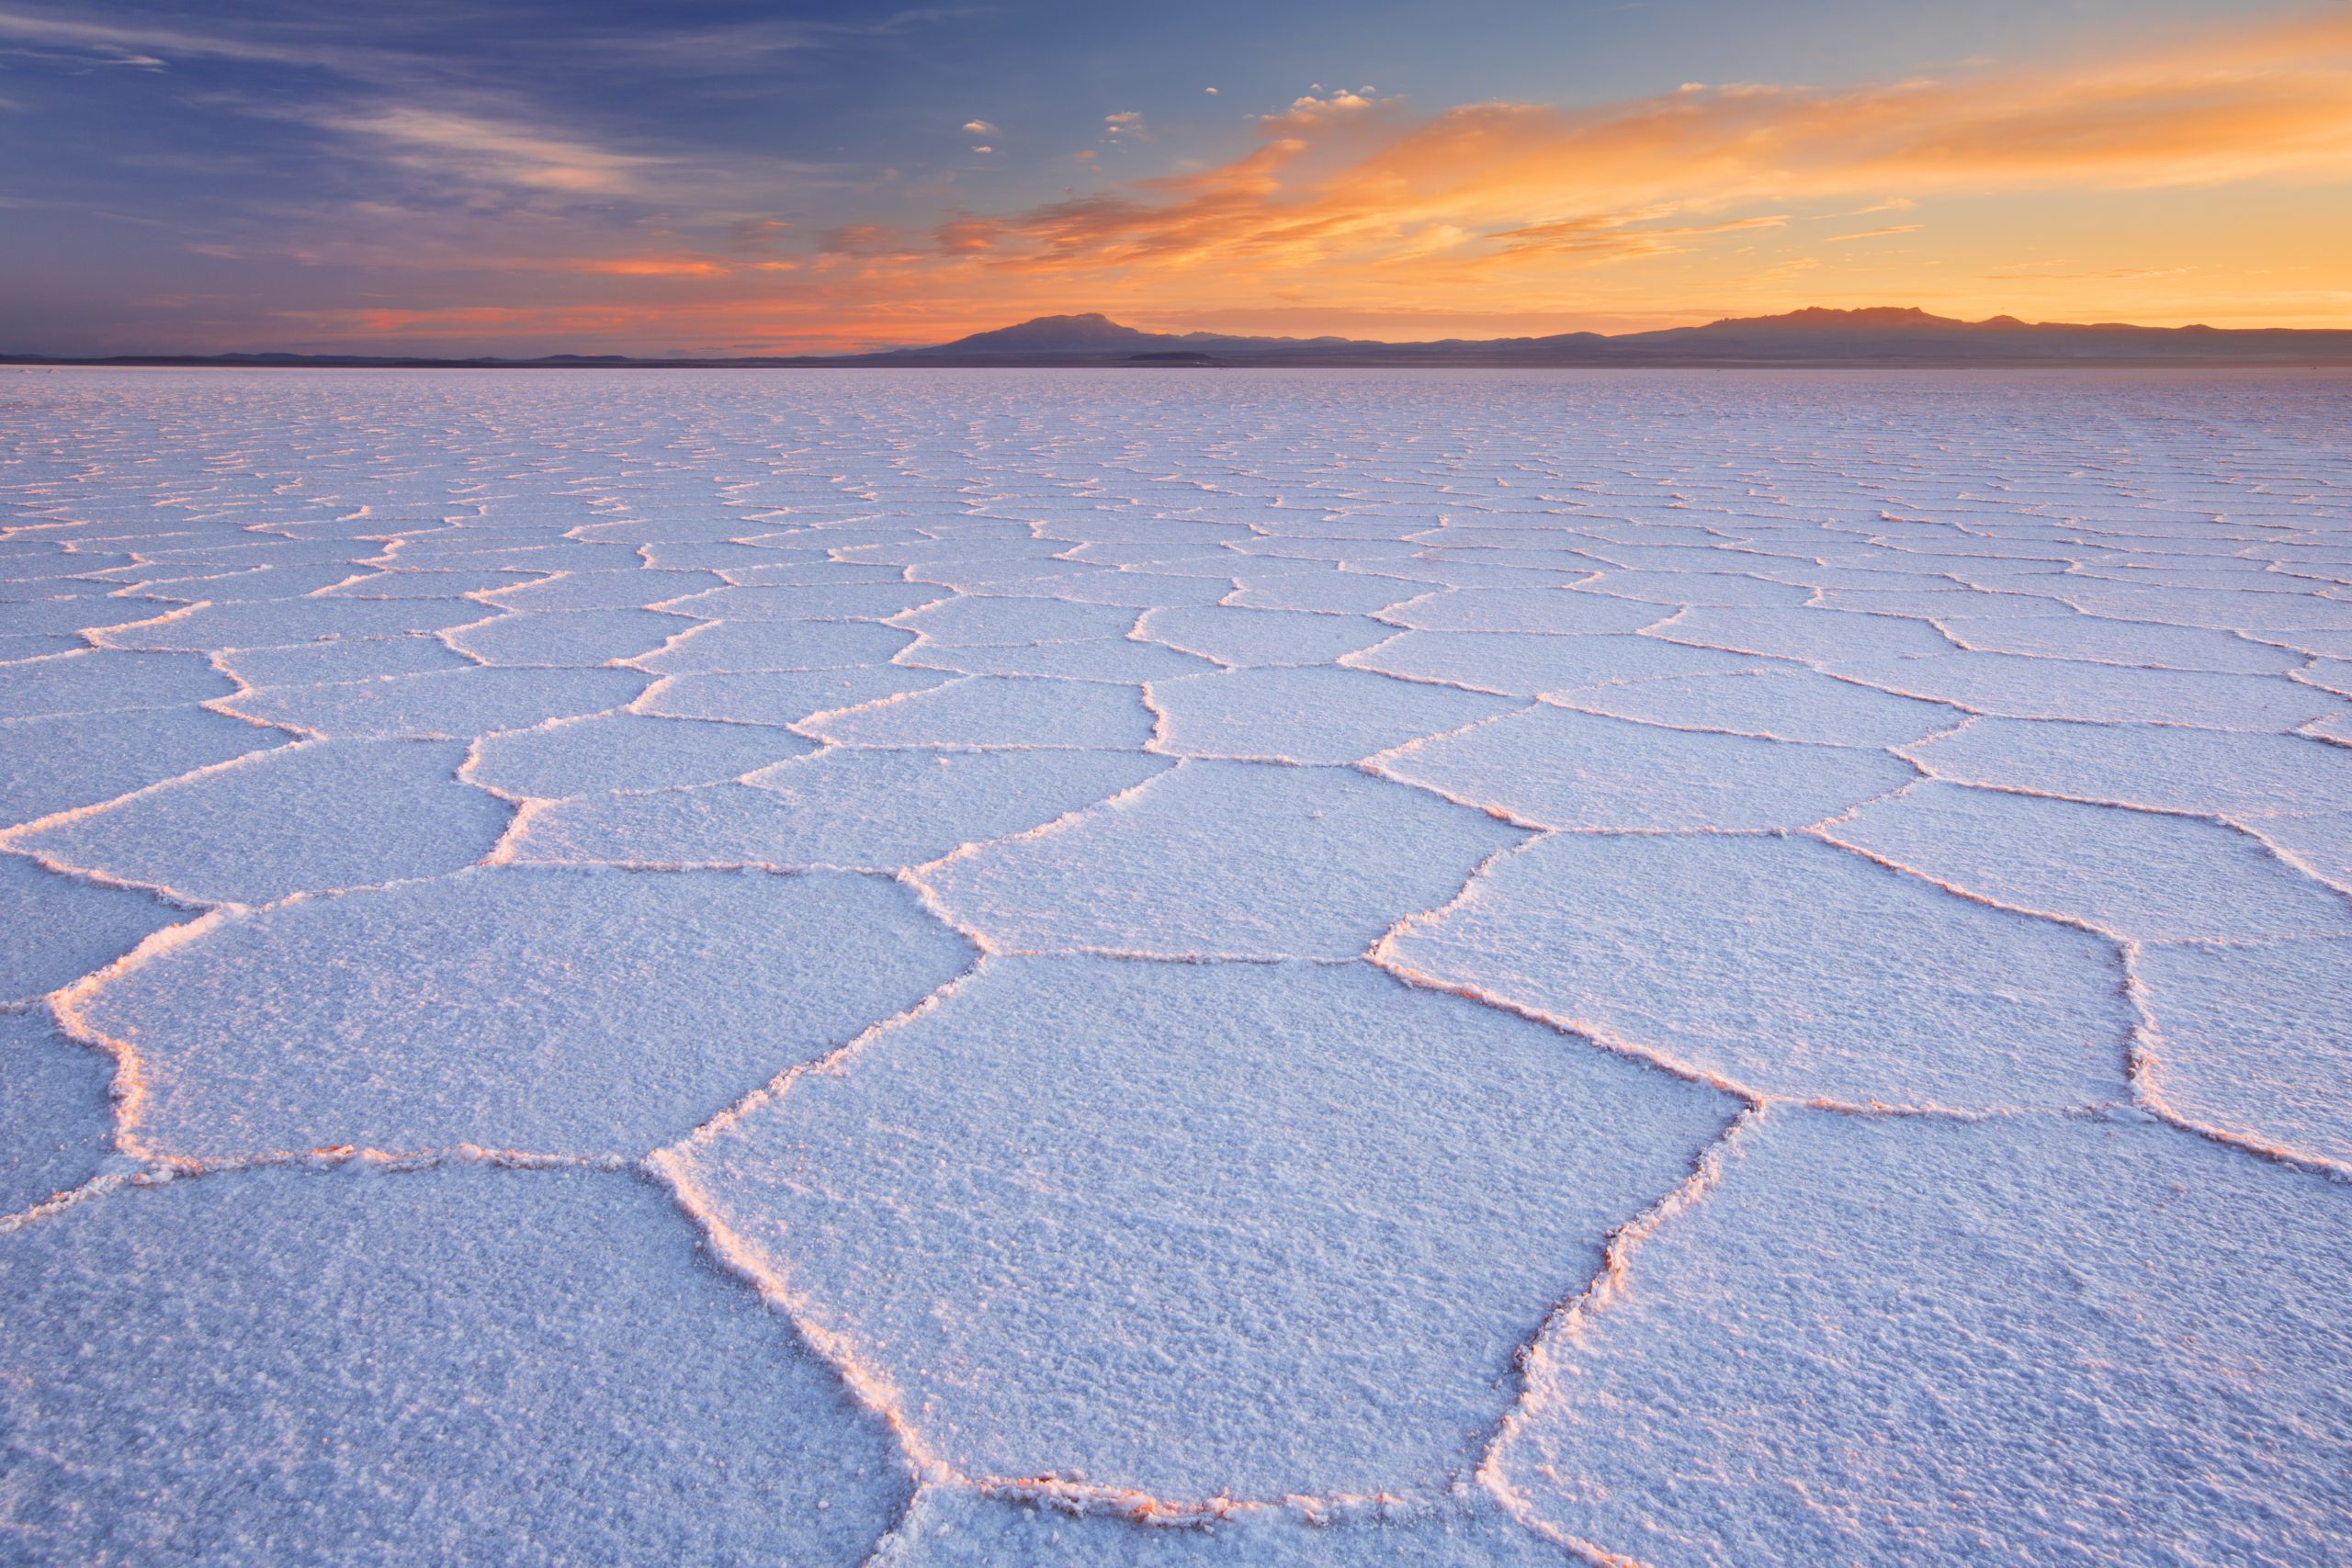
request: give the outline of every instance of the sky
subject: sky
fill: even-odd
[[[2206,0],[1453,0],[865,6],[704,0],[403,0],[370,6],[269,0],[39,7],[0,0],[0,352],[825,353],[937,341],[1042,314],[1097,310],[1144,328],[1406,339],[1630,331],[1814,306],[1915,305],[1952,316],[2352,328],[2352,6]]]

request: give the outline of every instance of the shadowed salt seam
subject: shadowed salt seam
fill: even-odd
[[[2025,1561],[2314,1560],[2352,1530],[2352,1489],[2324,1458],[2352,1443],[2352,1348],[2329,1289],[2352,1265],[2352,388],[2339,377],[1256,376],[1234,384],[1151,374],[763,379],[53,373],[0,384],[0,1235],[38,1264],[8,1301],[9,1555],[78,1562],[109,1529],[143,1562],[214,1486],[285,1556],[321,1540],[255,1431],[332,1420],[341,1368],[262,1384],[234,1436],[131,1455],[102,1505],[39,1358],[101,1322],[141,1377],[230,1389],[294,1346],[254,1301],[235,1331],[175,1337],[170,1264],[125,1242],[172,1213],[256,1247],[290,1230],[436,1245],[403,1192],[538,1193],[585,1239],[612,1172],[654,1181],[828,1373],[897,1450],[782,1511],[729,1490],[742,1457],[676,1443],[632,1529],[761,1521],[874,1563],[1907,1562],[1991,1550]],[[318,1474],[406,1483],[425,1411],[398,1412]],[[435,1391],[447,1410],[510,1397],[531,1457],[553,1464],[527,1381]],[[517,1560],[505,1513],[450,1518],[431,1549]],[[728,1305],[676,1271],[628,1281],[639,1311],[675,1286],[749,1347]],[[757,1357],[695,1387],[766,1389]]]

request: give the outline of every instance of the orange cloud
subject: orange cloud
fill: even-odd
[[[965,218],[951,226],[958,254],[985,253],[994,267],[1063,271],[1148,264],[1169,266],[1375,265],[1387,254],[1428,254],[1421,239],[1434,227],[1461,236],[1451,251],[1464,262],[1501,254],[1549,260],[1655,254],[1679,242],[1779,223],[1779,217],[1642,229],[1635,219],[1899,190],[1917,195],[2091,186],[2113,189],[2177,187],[2260,179],[2342,181],[2352,170],[2352,17],[2065,71],[1909,82],[1832,91],[1692,85],[1672,94],[1584,110],[1508,104],[1466,106],[1414,124],[1366,113],[1377,106],[1352,93],[1299,100],[1251,152],[1205,174],[1141,183],[996,220]]]
[[[1767,215],[1741,218],[1715,223],[1673,227],[1634,227],[1645,214],[1610,214],[1534,224],[1488,234],[1487,238],[1499,245],[1505,257],[1534,254],[1610,259],[1666,254],[1686,248],[1677,242],[1746,231],[1782,228],[1789,221],[1787,215]]]
[[[1956,314],[2314,324],[2352,323],[2352,13],[2283,27],[2219,32],[2057,68],[1991,69],[1839,88],[1704,85],[1587,108],[1480,103],[1426,115],[1365,89],[1321,90],[1253,123],[1252,143],[1222,163],[1007,211],[843,213],[792,247],[779,220],[713,220],[709,254],[624,255],[528,265],[603,278],[627,303],[345,316],[367,335],[504,335],[571,348],[586,333],[604,343],[821,350],[941,339],[1044,311],[1102,309],[1149,325],[1415,336],[1651,325],[1808,304],[1918,303]],[[574,163],[593,177],[640,178],[634,161],[468,126],[445,136],[448,154],[514,160],[509,178]],[[1124,112],[1106,122],[1125,141],[1142,122]]]

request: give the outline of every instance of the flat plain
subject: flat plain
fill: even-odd
[[[21,372],[0,389],[0,1559],[20,1562],[1653,1563],[2347,1562],[2352,1495],[2352,377],[2331,375],[1132,372]]]

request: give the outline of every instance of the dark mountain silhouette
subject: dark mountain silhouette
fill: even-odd
[[[379,366],[497,368],[968,367],[2352,367],[2352,330],[2157,328],[2119,323],[2029,323],[2006,315],[1972,322],[1900,306],[1852,310],[1810,308],[1778,316],[1723,319],[1704,325],[1615,335],[1582,332],[1535,337],[1396,343],[1333,337],[1295,338],[1148,332],[1091,313],[1042,317],[937,345],[840,356],[634,359],[627,356],[563,355],[528,360],[265,354],[60,359],[0,355],[0,363],[258,366]]]
[[[1048,317],[934,347],[898,351],[887,357],[904,364],[998,363],[1014,357],[1030,364],[1080,364],[1200,356],[1223,365],[1614,367],[1680,365],[1714,367],[1884,366],[2225,366],[2352,364],[2352,331],[2172,329],[2121,324],[2029,323],[2006,315],[1972,322],[1902,306],[1850,310],[1810,308],[1777,316],[1720,320],[1704,325],[1609,336],[1585,332],[1534,337],[1411,343],[1157,333],[1124,327],[1100,315]]]
[[[1241,336],[1198,332],[1179,334],[1156,333],[1124,325],[1098,313],[1040,317],[1008,327],[973,334],[946,344],[889,351],[882,356],[899,360],[952,358],[976,360],[1049,355],[1193,355],[1225,351],[1238,354],[1276,352],[1350,344],[1355,341],[1333,336],[1310,339]]]
[[[935,348],[899,352],[928,353],[956,353],[968,356],[1015,356],[1041,353],[1124,354],[1164,346],[1169,336],[1122,325],[1099,313],[1040,317],[1011,326],[976,333]]]

